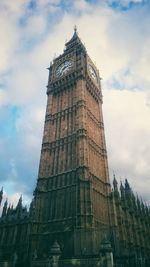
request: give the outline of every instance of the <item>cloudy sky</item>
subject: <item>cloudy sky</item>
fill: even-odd
[[[25,203],[29,203],[36,183],[40,153],[46,103],[46,88],[48,77],[47,67],[54,58],[63,52],[65,42],[71,38],[76,23],[79,35],[85,45],[90,56],[100,70],[104,100],[103,108],[110,174],[111,178],[114,171],[119,181],[128,178],[132,187],[146,201],[150,203],[150,73],[150,26],[150,0],[115,0],[0,0],[0,23],[1,27],[0,34],[0,152],[0,185],[4,187],[4,193],[9,197],[9,201],[16,202],[22,192]]]

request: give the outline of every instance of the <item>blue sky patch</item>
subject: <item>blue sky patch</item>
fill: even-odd
[[[19,107],[15,106],[5,106],[5,108],[1,108],[0,111],[0,126],[1,124],[0,136],[11,137],[11,138],[16,135],[17,131],[16,130],[16,121],[19,117],[21,113],[21,111]]]
[[[121,11],[126,11],[134,7],[140,7],[145,5],[147,1],[138,2],[132,1],[128,1],[128,3],[126,3],[123,1],[119,1],[115,0],[117,1],[108,1],[110,7],[112,7],[114,9],[123,10]]]

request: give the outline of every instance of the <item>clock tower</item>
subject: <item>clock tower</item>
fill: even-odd
[[[47,105],[42,145],[40,162],[38,178],[31,209],[32,219],[32,252],[36,250],[36,253],[41,257],[49,252],[54,243],[59,244],[62,259],[78,258],[78,259],[94,257],[98,255],[102,239],[108,234],[109,226],[109,209],[108,196],[110,192],[110,188],[107,157],[102,110],[102,96],[99,72],[90,58],[75,29],[73,37],[67,43],[63,54],[56,58],[51,64],[49,70],[49,76],[47,88]]]

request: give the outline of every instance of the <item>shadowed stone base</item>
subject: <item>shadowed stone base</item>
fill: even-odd
[[[95,258],[83,259],[74,258],[72,259],[67,259],[59,260],[59,262],[55,262],[51,259],[47,260],[39,260],[33,261],[31,266],[34,267],[101,267],[106,265],[104,265],[101,264],[101,260],[99,258]],[[106,266],[107,267],[107,264]]]
[[[71,258],[66,259],[61,256],[61,250],[59,245],[57,241],[55,241],[50,250],[49,258],[44,260],[34,259],[33,260],[31,266],[32,267],[80,267],[113,267],[113,257],[111,245],[109,241],[105,238],[101,243],[100,254],[96,256],[97,255],[93,256],[85,255],[81,257]]]
[[[77,258],[67,259],[60,259],[57,263],[55,260],[54,262],[52,258],[44,261],[40,260],[33,261],[31,267],[113,267],[113,261],[112,263],[109,259],[108,261],[108,254],[106,257],[96,258],[91,258],[81,259]]]

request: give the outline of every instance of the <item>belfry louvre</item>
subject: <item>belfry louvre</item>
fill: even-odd
[[[39,170],[37,181],[29,211],[23,206],[21,197],[15,209],[5,202],[0,220],[0,266],[39,267],[71,267],[75,266],[88,267],[150,267],[150,210],[133,192],[127,180],[119,188],[115,175],[113,182],[113,189],[110,185],[104,127],[102,111],[102,95],[99,72],[90,58],[75,29],[73,36],[70,41],[66,43],[64,53],[55,59],[50,66],[47,90],[47,104]],[[0,191],[0,204],[4,192]]]

